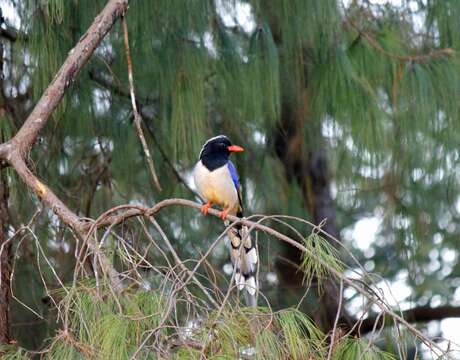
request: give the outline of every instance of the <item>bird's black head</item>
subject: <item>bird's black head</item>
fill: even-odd
[[[224,135],[220,135],[207,140],[204,144],[200,153],[200,159],[205,166],[211,171],[220,167],[226,164],[232,152],[241,152],[245,150],[242,147],[232,144],[230,140]]]

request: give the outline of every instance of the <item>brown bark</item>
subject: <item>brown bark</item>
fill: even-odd
[[[5,172],[0,169],[0,344],[8,344],[10,340],[9,326],[10,328],[10,317],[9,308],[11,292],[10,289],[11,262],[11,244],[8,240],[8,235],[7,231],[9,219],[8,208],[8,187]],[[0,45],[0,86],[2,86],[0,94],[3,94],[3,56],[4,56],[2,43]]]
[[[307,148],[303,131],[315,131],[310,128],[306,130],[305,122],[308,118],[308,95],[305,90],[296,101],[284,101],[282,107],[281,122],[275,139],[275,149],[277,154],[284,166],[286,176],[288,181],[297,183],[302,190],[304,206],[312,218],[313,222],[318,225],[322,222],[322,229],[337,239],[339,235],[336,224],[336,214],[330,191],[330,182],[326,152],[321,146],[321,142],[317,141],[311,148]],[[323,291],[319,296],[319,306],[314,315],[315,320],[320,327],[326,332],[333,328],[336,315],[339,310],[340,291],[337,282],[331,278],[323,282]],[[278,263],[279,273],[284,285],[294,288],[303,288],[302,274],[298,270],[298,266],[289,265],[289,263],[299,265],[301,261],[301,254],[296,248],[284,245],[283,254],[289,261]],[[340,309],[341,319],[349,319],[342,308]],[[322,134],[318,134],[312,138],[320,139]],[[333,242],[333,246],[338,245]]]
[[[423,322],[433,320],[439,320],[450,317],[460,317],[460,307],[443,306],[438,308],[420,307],[405,311],[401,314],[395,312],[388,308],[386,304],[363,284],[345,276],[335,269],[330,269],[331,274],[336,278],[340,278],[346,286],[353,288],[377,306],[388,319],[391,319],[404,326],[415,335],[422,338],[423,334],[408,322]],[[121,205],[108,210],[97,219],[93,226],[99,226],[104,224],[111,225],[119,224],[129,218],[137,216],[154,216],[165,208],[173,206],[180,206],[189,207],[200,211],[202,204],[184,199],[171,198],[162,201],[149,208],[139,205]],[[297,249],[298,251],[307,253],[313,258],[324,266],[328,265],[314,253],[303,245],[292,238],[270,227],[263,224],[234,216],[228,214],[227,219],[232,227],[234,223],[240,223],[251,229],[261,231],[276,238],[290,247]],[[377,318],[370,318],[361,322],[360,331],[356,330],[356,334],[370,332]],[[208,214],[216,217],[220,216],[220,210],[210,208]],[[344,318],[342,317],[339,322],[339,326],[343,326]],[[208,249],[209,253],[217,243],[217,242]],[[385,325],[391,324],[388,320]]]
[[[442,320],[448,318],[460,318],[460,307],[450,306],[441,306],[434,308],[427,306],[422,306],[411,309],[402,312],[403,318],[412,323],[422,323],[437,320]],[[392,326],[394,323],[391,319],[380,316],[381,317],[370,317],[363,320],[359,327],[355,328],[355,335],[360,335],[368,333],[374,329],[379,329],[383,326]]]
[[[129,44],[128,27],[126,17],[123,17],[122,21],[122,25],[124,37],[125,51],[127,62],[129,87],[135,127],[144,152],[147,164],[149,168],[152,182],[153,186],[157,188],[158,192],[162,190],[154,165],[152,157],[145,139],[144,134],[142,128],[142,119],[140,114],[138,110],[134,86],[133,68],[130,49]]]
[[[14,43],[17,39],[19,34],[17,30],[7,25],[3,16],[2,10],[0,7],[0,37],[4,38]]]
[[[289,183],[296,182],[302,190],[304,206],[311,216],[314,223],[319,224],[326,220],[322,227],[324,231],[338,239],[335,210],[330,192],[330,184],[326,152],[318,139],[321,139],[320,129],[315,129],[308,126],[308,119],[311,115],[309,107],[310,94],[308,88],[308,78],[298,78],[295,84],[285,84],[286,96],[282,99],[281,120],[275,136],[275,150],[284,167],[286,177]],[[333,328],[336,315],[339,310],[342,318],[348,321],[349,317],[339,306],[340,292],[338,284],[332,278],[323,283],[324,292],[319,301],[319,311],[315,311],[315,322],[326,332]],[[278,262],[277,266],[279,275],[284,286],[291,288],[303,288],[303,275],[298,271],[301,260],[301,253],[294,247],[284,244],[283,255],[287,261]],[[274,39],[278,46],[282,46],[283,36],[278,20],[278,14],[267,4],[266,13]],[[305,138],[306,131],[313,132],[309,137],[318,140],[307,149]]]
[[[66,206],[51,190],[31,172],[25,161],[40,132],[47,123],[51,115],[62,99],[66,90],[89,59],[96,48],[111,29],[116,20],[127,10],[129,0],[110,0],[72,50],[56,75],[22,126],[14,137],[6,143],[0,144],[0,160],[11,165],[20,177],[26,184],[40,199],[44,204],[52,209],[64,223],[74,229],[79,236],[85,238],[91,224],[83,220]],[[118,287],[118,274],[96,244],[88,239],[87,244],[97,256],[103,271],[109,276],[113,286]]]
[[[10,27],[5,27],[7,28],[0,27],[0,36],[10,41],[14,42],[17,40],[18,36],[18,32],[14,29]]]
[[[128,4],[128,0],[110,0],[85,33],[80,39],[74,48],[70,51],[68,56],[61,68],[36,105],[24,124],[14,138],[9,143],[1,145],[0,150],[2,155],[6,154],[9,145],[13,146],[19,150],[23,156],[27,154],[33,144],[36,140],[40,131],[46,124],[51,114],[57,106],[63,97],[66,90],[89,59],[94,51],[111,28],[116,20],[126,11]]]
[[[8,213],[8,191],[7,180],[3,170],[0,175],[0,275],[1,279],[0,290],[0,344],[7,344],[10,340],[9,325],[10,327],[10,318],[9,309],[11,292],[10,288],[11,262],[11,242],[8,242],[8,236],[7,231],[9,218]]]

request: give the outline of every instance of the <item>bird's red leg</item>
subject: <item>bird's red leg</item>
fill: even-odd
[[[220,212],[219,217],[223,220],[225,220],[227,215],[228,215],[228,213],[230,209],[228,208]]]
[[[211,202],[207,202],[206,204],[202,205],[201,210],[201,212],[205,215],[209,214],[208,213],[209,208],[213,205],[212,204]]]

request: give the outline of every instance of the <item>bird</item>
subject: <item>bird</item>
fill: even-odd
[[[220,206],[222,210],[219,215],[228,227],[227,215],[233,215],[243,219],[243,206],[240,182],[236,168],[229,158],[232,153],[243,152],[242,146],[234,145],[226,135],[218,135],[207,140],[200,151],[199,159],[194,168],[193,173],[194,180],[198,193],[207,202],[201,206],[201,211],[205,216],[213,204]],[[240,291],[245,289],[246,304],[253,307],[257,305],[256,293],[257,285],[255,270],[258,259],[257,251],[246,226],[238,223],[228,231],[230,250],[230,255],[235,274],[235,284]]]

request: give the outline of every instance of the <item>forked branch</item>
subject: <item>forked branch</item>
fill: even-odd
[[[94,51],[111,29],[116,20],[127,10],[129,0],[110,0],[72,50],[56,75],[16,135],[6,143],[0,144],[0,160],[10,164],[16,171],[25,184],[49,207],[56,213],[63,222],[72,228],[82,237],[86,228],[85,223],[81,218],[67,207],[52,191],[31,172],[26,163],[28,155],[40,132],[47,123],[51,115],[62,99],[67,89],[90,58]],[[92,243],[88,243],[89,248],[98,253],[105,271],[113,281],[117,275],[110,263]]]

